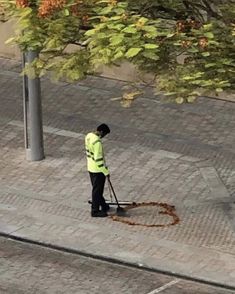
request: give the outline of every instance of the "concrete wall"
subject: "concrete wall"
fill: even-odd
[[[7,40],[14,34],[14,25],[13,21],[6,21],[8,22],[0,23],[0,56],[10,58],[19,59],[20,57],[20,53],[19,49],[15,46],[6,45],[5,42]]]

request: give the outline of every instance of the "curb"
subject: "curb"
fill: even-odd
[[[54,244],[34,240],[23,237],[17,236],[2,232],[0,232],[0,237],[6,238],[20,242],[39,246],[45,248],[54,250],[78,255],[91,258],[97,260],[103,261],[119,265],[125,266],[136,269],[157,273],[174,277],[179,278],[190,281],[203,284],[228,290],[232,290],[235,291],[235,286],[228,285],[223,283],[219,283],[205,279],[198,278],[191,276],[169,271],[151,267],[142,264],[131,262],[125,261],[110,257],[98,255],[81,250],[61,246]]]

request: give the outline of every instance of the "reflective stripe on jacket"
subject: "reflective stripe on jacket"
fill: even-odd
[[[94,133],[88,133],[85,138],[85,144],[87,160],[87,167],[89,172],[91,172],[95,173],[102,172],[106,177],[109,173],[109,171],[105,164],[104,154],[103,149],[102,143],[100,137]]]

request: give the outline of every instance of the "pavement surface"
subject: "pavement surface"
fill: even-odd
[[[130,86],[123,82],[96,77],[90,77],[74,85],[62,83],[53,84],[47,78],[42,81],[44,137],[46,159],[39,162],[26,162],[25,157],[23,124],[21,79],[18,74],[19,66],[9,60],[1,59],[0,84],[0,232],[10,236],[63,247],[93,256],[143,267],[222,285],[235,289],[235,108],[235,104],[231,102],[200,97],[195,104],[177,105],[163,101],[161,97],[155,96],[152,88],[146,88],[144,94],[133,102],[131,108],[123,108],[117,98]],[[111,134],[104,140],[106,159],[111,171],[111,179],[119,199],[140,202],[162,202],[175,206],[180,222],[175,226],[149,228],[144,226],[132,226],[114,221],[110,218],[96,219],[90,217],[90,208],[86,201],[90,198],[91,187],[86,170],[86,162],[84,150],[84,135],[103,121],[111,126]],[[129,220],[143,224],[168,225],[172,220],[170,216],[160,213],[161,209],[154,207],[138,207],[130,211]],[[104,196],[109,197],[107,187]]]
[[[0,293],[3,294],[103,294],[118,294],[122,293],[135,294],[203,294],[230,294],[234,293],[233,291],[181,279],[148,271],[137,269],[97,260],[91,258],[65,252],[53,250],[39,246],[18,242],[0,237],[0,259],[1,263],[0,274]]]

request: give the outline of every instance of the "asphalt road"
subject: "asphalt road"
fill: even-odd
[[[63,294],[68,294],[72,293],[77,294],[122,294],[154,294],[158,293],[165,294],[231,294],[235,292],[202,284],[183,280],[173,277],[127,267],[96,260],[90,258],[45,248],[15,241],[4,238],[0,238],[0,293],[3,294]]]

